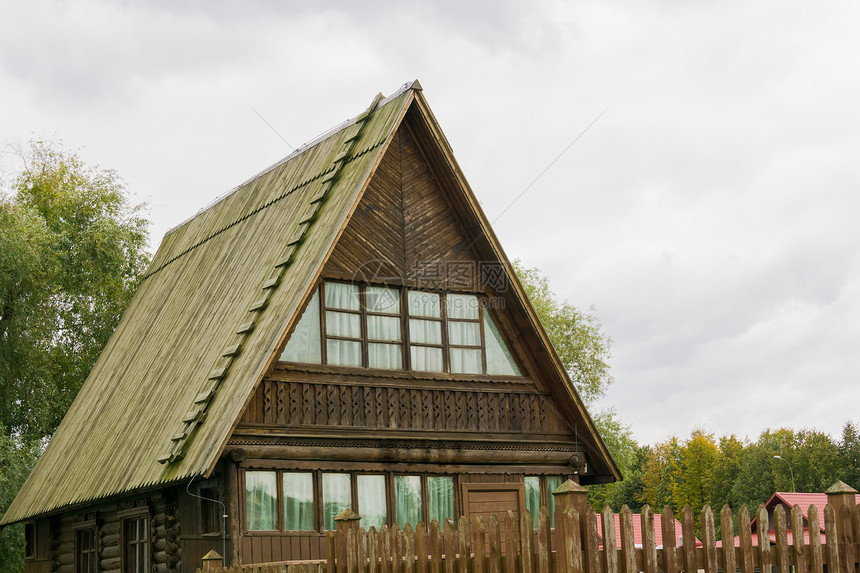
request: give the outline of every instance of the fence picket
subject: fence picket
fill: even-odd
[[[824,508],[825,525],[826,536],[826,560],[828,569],[828,573],[843,573],[840,562],[840,557],[836,519],[836,513],[834,507],[828,503]]]
[[[774,511],[774,527],[776,551],[776,557],[775,561],[776,567],[776,573],[789,573],[790,561],[788,550],[786,517],[784,509],[782,505],[777,505]]]
[[[720,512],[721,532],[722,547],[723,567],[724,571],[734,571],[738,568],[735,554],[733,517],[732,512],[728,505],[724,505]]]
[[[526,510],[521,513],[520,520],[520,531],[521,557],[520,561],[522,573],[534,573],[533,522],[531,514]]]
[[[487,527],[489,546],[489,557],[487,569],[488,573],[501,573],[501,534],[499,521],[495,513],[491,513],[488,520],[488,527]]]
[[[677,552],[677,543],[673,510],[669,505],[665,505],[663,511],[661,518],[662,539],[663,539],[662,565],[664,573],[678,573]]]
[[[738,566],[742,573],[754,573],[754,558],[752,541],[751,536],[751,523],[749,511],[746,505],[742,505],[738,515],[739,551],[739,561]]]
[[[504,573],[516,573],[517,553],[517,533],[518,529],[515,516],[510,509],[505,513],[504,520],[504,530],[506,535],[504,545],[503,569]]]
[[[688,572],[694,572],[699,569],[696,558],[695,525],[693,510],[689,505],[685,505],[682,511],[682,546],[684,557],[684,569]]]
[[[414,532],[416,558],[416,573],[428,573],[428,543],[425,524],[421,521],[418,522]]]
[[[405,551],[405,542],[403,532],[396,523],[394,524],[390,531],[390,542],[393,550],[392,557],[392,573],[402,573],[403,569],[403,559]]]
[[[549,549],[549,535],[550,535],[548,519],[548,512],[545,507],[541,507],[538,513],[538,531],[536,547],[536,567],[537,573],[551,573],[550,570],[551,557]]]
[[[431,521],[429,538],[430,544],[429,550],[430,556],[430,573],[441,573],[443,555],[442,540],[440,529],[440,523],[435,519]]]
[[[803,516],[802,511],[799,505],[795,504],[791,510],[791,520],[793,555],[792,561],[795,568],[794,571],[798,571],[807,572],[807,562],[805,546]]]
[[[357,559],[356,563],[357,567],[357,573],[363,573],[366,571],[367,557],[367,535],[364,528],[359,528],[357,538]]]
[[[378,573],[379,569],[379,543],[378,534],[375,526],[371,526],[367,532],[366,542],[367,546],[367,554],[368,562],[367,573]]]
[[[559,540],[559,547],[564,546],[564,560],[560,562],[560,572],[567,573],[583,573],[583,554],[581,548],[580,520],[577,512],[574,507],[569,505],[562,512],[565,536]]]
[[[605,573],[619,573],[619,568],[616,537],[615,535],[614,514],[609,506],[605,506],[601,514],[603,538],[603,546],[605,557]]]
[[[480,516],[475,516],[472,522],[472,548],[473,552],[472,565],[472,573],[484,573],[485,569],[484,565],[486,553],[485,540],[485,529],[482,520]]]
[[[847,506],[842,506],[839,511],[839,524],[841,527],[839,537],[840,552],[843,553],[844,566],[844,570],[848,572],[856,571],[854,566],[856,551],[854,534],[853,529],[853,513]]]
[[[446,519],[443,528],[443,538],[445,558],[444,564],[445,568],[445,573],[454,573],[454,569],[458,552],[456,531],[453,523],[450,519]]]
[[[701,514],[702,540],[704,552],[704,565],[705,573],[718,573],[718,566],[714,517],[713,512],[709,505],[705,505]]]
[[[471,531],[468,522],[465,517],[460,516],[458,524],[458,532],[459,550],[460,558],[458,562],[458,573],[468,573],[468,568],[471,552]]]
[[[638,569],[636,565],[635,542],[631,511],[627,505],[623,505],[620,514],[620,530],[622,558],[621,563],[622,569],[624,573],[637,573]],[[614,528],[614,524],[610,527]]]
[[[586,522],[584,527],[585,559],[586,573],[602,573],[601,566],[601,557],[599,547],[599,541],[597,529],[597,514],[592,506],[588,505],[586,508],[585,518]]]
[[[808,510],[809,549],[808,559],[809,563],[810,573],[823,573],[823,567],[820,532],[820,524],[817,506],[811,505]]]
[[[407,523],[402,530],[403,544],[404,549],[403,558],[403,573],[415,573],[415,563],[416,559],[415,542],[415,538],[414,531],[410,523]]]
[[[391,570],[393,557],[390,531],[387,525],[383,525],[378,532],[378,543],[380,559],[379,562],[379,573],[391,573]]]
[[[640,515],[640,522],[642,545],[642,569],[644,573],[657,573],[658,568],[654,521],[654,515],[649,505],[645,505],[642,509]]]

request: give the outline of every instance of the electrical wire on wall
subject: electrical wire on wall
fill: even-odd
[[[216,503],[220,505],[222,509],[222,523],[221,527],[222,537],[222,567],[226,566],[226,520],[228,516],[226,510],[226,505],[218,499],[214,499],[195,494],[191,492],[190,487],[193,481],[196,476],[192,476],[186,487],[186,491],[190,496],[202,500]]]

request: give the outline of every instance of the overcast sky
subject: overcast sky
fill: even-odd
[[[606,0],[559,2],[332,2],[326,10],[310,2],[0,2],[0,139],[17,144],[34,137],[57,139],[88,162],[117,170],[137,199],[149,203],[153,251],[169,228],[286,154],[297,146],[367,107],[376,92],[388,93],[417,78],[509,257],[542,269],[561,298],[594,311],[613,340],[612,370],[616,381],[600,407],[615,406],[641,444],[689,434],[693,428],[754,439],[767,427],[817,428],[838,437],[845,420],[860,421],[860,257],[860,6],[859,2]],[[500,218],[501,213],[599,115],[592,127]]]

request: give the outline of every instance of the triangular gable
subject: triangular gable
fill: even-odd
[[[511,288],[504,294],[513,311],[511,322],[501,325],[508,332],[526,331],[539,378],[545,379],[563,415],[583,438],[598,482],[621,477],[567,376],[484,216],[415,82],[385,100],[375,99],[368,111],[273,166],[165,237],[138,292],[47,449],[0,523],[7,524],[113,495],[210,474],[263,375],[277,359],[303,301],[308,298],[400,124],[406,124],[465,230],[471,248],[483,261],[498,261]]]

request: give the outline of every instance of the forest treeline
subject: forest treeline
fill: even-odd
[[[776,492],[823,492],[839,479],[856,489],[860,484],[860,431],[852,420],[844,424],[841,436],[837,438],[813,429],[796,430],[787,428],[765,431],[754,441],[732,435],[719,437],[697,428],[685,440],[675,436],[653,445],[639,445],[632,438],[629,428],[622,428],[621,440],[614,444],[614,455],[625,477],[622,481],[612,484],[590,487],[590,502],[599,509],[608,504],[616,511],[626,504],[636,513],[646,504],[658,512],[668,504],[676,514],[687,504],[698,514],[706,503],[716,510],[727,504],[734,512],[744,504],[752,511],[765,502]]]

